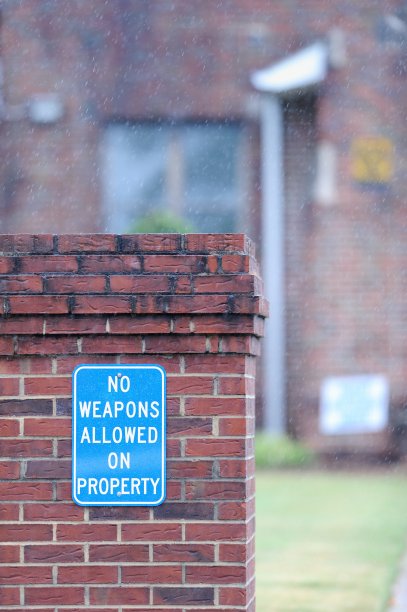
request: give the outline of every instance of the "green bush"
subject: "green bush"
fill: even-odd
[[[129,233],[190,233],[194,231],[194,227],[184,219],[175,215],[170,212],[160,210],[151,213],[145,216],[134,223],[129,230]]]
[[[256,436],[255,447],[256,466],[261,469],[268,468],[297,468],[309,466],[316,460],[315,453],[301,443],[292,439],[287,436],[273,436],[264,432],[257,432]]]

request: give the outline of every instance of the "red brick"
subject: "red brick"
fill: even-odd
[[[186,584],[207,584],[211,585],[218,584],[225,584],[246,583],[246,567],[241,565],[231,565],[219,566],[209,565],[207,566],[202,565],[198,566],[186,566]]]
[[[133,294],[156,293],[165,293],[169,291],[169,280],[167,276],[163,275],[152,275],[148,276],[140,275],[136,275],[118,276],[110,276],[110,285],[112,293],[113,292]]]
[[[111,334],[132,334],[169,333],[170,329],[170,319],[159,316],[143,316],[138,315],[134,316],[120,316],[109,318],[109,326]]]
[[[234,606],[245,606],[247,602],[247,592],[246,588],[242,587],[224,587],[219,589],[219,602],[221,605]]]
[[[185,255],[165,255],[161,254],[157,255],[144,255],[144,272],[171,273],[179,274],[184,273],[202,273],[206,271],[207,263],[207,259],[205,256]]]
[[[176,252],[180,250],[181,246],[181,237],[177,234],[140,234],[138,235],[125,235],[121,237],[122,247],[122,252],[135,252],[139,251],[152,252]]]
[[[105,296],[91,295],[87,296],[75,296],[72,311],[76,314],[113,314],[132,313],[132,304],[129,296]]]
[[[71,483],[70,481],[66,482],[57,481],[56,484],[56,500],[59,501],[67,501],[71,502],[72,500],[72,490]]]
[[[173,291],[178,294],[189,294],[193,293],[193,282],[191,277],[187,276],[178,276],[175,280],[175,286]]]
[[[35,457],[48,457],[52,455],[53,451],[52,440],[41,440],[19,439],[8,438],[0,440],[0,456],[12,458],[16,457],[20,458]]]
[[[4,418],[6,419],[0,419],[0,437],[14,437],[19,435],[20,428],[20,424],[18,420],[14,419],[10,419]]]
[[[52,541],[52,525],[34,524],[26,523],[22,524],[18,524],[0,525],[0,540],[3,542],[44,541]]]
[[[1,256],[0,259],[0,274],[6,274],[10,273],[14,271],[15,259],[11,257],[7,257]]]
[[[41,460],[32,460],[27,462],[25,478],[29,479],[66,479],[71,477],[71,462],[58,459],[52,460],[45,459]]]
[[[21,294],[30,293],[42,293],[43,285],[41,277],[33,275],[28,276],[26,275],[20,275],[16,276],[0,277],[0,292],[4,294],[11,293],[17,293]]]
[[[0,371],[4,374],[50,374],[52,371],[52,359],[38,356],[26,357],[20,357],[9,358],[11,357],[0,358]]]
[[[130,507],[126,506],[98,506],[89,508],[89,521],[97,521],[101,520],[106,521],[140,521],[149,520],[150,516],[150,508],[137,506]]]
[[[145,338],[145,352],[148,353],[202,353],[206,351],[206,338],[203,336],[190,337],[176,336],[149,336]]]
[[[119,587],[90,587],[90,604],[109,605],[115,604],[118,605],[147,605],[149,602],[149,589],[144,587]]]
[[[182,490],[181,487],[181,483],[179,482],[178,482],[171,481],[167,482],[167,493],[166,500],[167,502],[172,501],[178,501],[181,497]]]
[[[213,393],[214,380],[213,377],[193,376],[175,376],[177,377],[170,376],[167,381],[167,390],[168,394],[179,395],[209,395]]]
[[[140,257],[131,255],[88,255],[81,262],[80,272],[87,274],[91,273],[116,274],[140,271],[141,267]]]
[[[6,318],[0,319],[0,334],[42,334],[44,323],[42,317],[14,317],[10,318]]]
[[[167,456],[170,457],[175,458],[180,457],[181,453],[181,443],[180,439],[171,439],[167,438],[166,444],[167,450]]]
[[[188,397],[185,401],[185,414],[188,416],[240,416],[245,415],[246,411],[246,402],[245,398],[220,397],[216,396],[212,398]]]
[[[224,459],[219,461],[219,473],[220,477],[225,478],[245,478],[247,473],[247,462],[242,459]]]
[[[212,432],[213,426],[212,419],[196,418],[189,417],[187,418],[180,417],[182,418],[175,418],[170,420],[167,427],[167,432],[169,436],[209,436]]]
[[[114,252],[116,249],[116,243],[115,236],[111,234],[78,234],[70,235],[66,234],[58,237],[58,249],[59,253],[72,253],[95,252]]]
[[[43,437],[58,437],[62,438],[71,436],[71,419],[65,418],[26,418],[24,422],[24,436]]]
[[[16,503],[12,504],[0,503],[0,521],[19,521],[19,507]],[[6,561],[0,560],[0,563]]]
[[[8,357],[0,356],[0,370],[3,375],[10,374],[20,374],[25,368],[25,360],[17,359],[12,357]],[[5,320],[0,319],[0,322],[4,322]],[[0,336],[0,345],[2,339]]]
[[[84,509],[73,504],[53,503],[37,503],[33,504],[24,504],[24,520],[29,521],[71,521],[73,522],[83,520],[84,514]]]
[[[20,591],[19,587],[3,587],[0,590],[0,606],[10,605],[12,606],[19,605],[20,601]]]
[[[194,277],[194,286],[196,293],[219,293],[223,294],[230,293],[249,293],[261,291],[257,284],[257,278],[250,275],[206,275]]]
[[[185,484],[186,490],[186,500],[239,500],[245,498],[245,482],[227,481],[199,481],[190,481]]]
[[[19,394],[19,379],[15,378],[0,378],[0,395],[5,396],[15,396]]]
[[[62,439],[57,440],[57,457],[60,458],[66,458],[66,457],[70,458],[72,455],[72,441],[69,439]],[[69,399],[69,403],[70,405],[70,401]]]
[[[191,542],[196,541],[220,542],[225,541],[244,541],[246,533],[246,528],[244,523],[229,523],[202,522],[200,523],[190,523],[186,524],[186,540]]]
[[[231,356],[227,355],[185,355],[185,371],[188,373],[219,373],[244,374],[246,371],[246,357],[242,355]]]
[[[180,334],[190,334],[195,331],[194,327],[195,325],[194,321],[198,320],[202,317],[196,317],[194,320],[193,317],[179,315],[181,316],[176,316],[172,317],[172,322],[173,330],[172,328],[173,333]]]
[[[207,271],[210,273],[217,273],[219,270],[219,264],[220,260],[219,256],[213,255],[209,255],[207,259]]]
[[[24,559],[26,563],[56,563],[60,564],[65,563],[82,563],[84,560],[84,554],[83,547],[79,544],[68,544],[64,545],[51,543],[46,545],[33,545],[29,544],[24,547]]]
[[[247,272],[251,272],[249,262],[249,257],[246,255],[223,255],[221,259],[221,266],[224,273],[232,273]]]
[[[255,391],[255,382],[254,378],[234,377],[220,377],[218,385],[218,393],[221,395],[254,395]]]
[[[156,523],[134,524],[129,523],[122,526],[122,540],[126,542],[131,541],[180,541],[182,536],[181,526],[180,524],[166,523]]]
[[[219,559],[221,562],[232,563],[244,563],[248,557],[247,548],[246,544],[219,544]]]
[[[112,583],[114,584],[118,582],[118,568],[111,565],[90,565],[66,565],[58,569],[58,584],[107,584]]]
[[[7,501],[26,501],[30,500],[35,501],[47,501],[52,499],[52,483],[39,482],[35,483],[9,481],[11,482],[0,482],[0,499]]]
[[[219,251],[242,252],[247,252],[249,242],[246,236],[242,234],[190,234],[186,236],[186,250],[193,252],[199,252],[206,253],[214,250]]]
[[[260,344],[258,339],[252,336],[224,336],[221,340],[221,347],[220,352],[227,353],[244,353],[252,355],[260,355]]]
[[[169,478],[179,479],[192,478],[211,478],[213,467],[213,461],[195,460],[170,460],[167,461],[167,473]]]
[[[53,255],[43,256],[35,255],[37,256],[19,257],[17,260],[18,269],[23,273],[36,273],[40,274],[49,273],[73,272],[74,273],[78,271],[78,262],[76,257],[63,255]]]
[[[2,545],[1,550],[0,563],[5,564],[18,563],[20,559],[20,545]],[[18,506],[15,507],[18,509]]]
[[[157,363],[163,367],[168,374],[176,373],[180,373],[180,361],[179,356],[175,355],[156,355],[152,354],[147,355],[123,354],[118,357],[118,362],[124,364],[146,364]]]
[[[76,338],[70,337],[59,337],[55,336],[47,337],[28,336],[26,337],[18,337],[17,342],[17,347],[16,352],[23,355],[54,355],[62,353],[71,354],[75,353],[78,351]]]
[[[117,527],[113,524],[87,524],[61,524],[57,525],[57,541],[64,541],[81,542],[92,541],[115,541],[117,537]]]
[[[99,354],[103,353],[108,354],[117,354],[125,352],[128,353],[138,353],[142,352],[142,342],[141,337],[130,335],[125,336],[114,336],[92,337],[87,337],[83,338],[82,347],[82,354]]]
[[[46,399],[11,399],[7,400],[0,400],[0,414],[4,416],[15,416],[38,415],[47,415],[52,414],[52,400]]]
[[[234,315],[234,317],[221,315],[207,315],[206,316],[193,317],[194,331],[196,333],[202,333],[215,334],[219,333],[226,334],[251,334],[255,333],[254,318],[249,315]]]
[[[155,563],[176,562],[200,563],[205,562],[214,562],[214,544],[201,544],[183,543],[181,544],[153,544],[153,557]]]
[[[186,448],[185,452],[186,456],[219,457],[240,457],[244,456],[245,444],[245,439],[239,439],[226,438],[222,439],[210,439],[190,439],[186,441]]]
[[[229,418],[225,419],[221,418],[223,419],[219,419],[219,436],[243,436],[247,435],[254,434],[254,419],[238,418]]]
[[[26,395],[69,395],[72,391],[72,383],[70,378],[54,377],[38,377],[32,378],[26,377],[24,380],[24,389]]]
[[[110,355],[100,355],[92,354],[91,358],[87,358],[80,354],[81,355],[63,356],[56,356],[55,360],[57,368],[57,374],[67,374],[71,375],[74,369],[79,365],[83,364],[85,360],[91,361],[92,364],[108,364],[115,363],[115,359]]]
[[[66,605],[71,605],[75,604],[80,605],[84,605],[84,588],[71,586],[67,587],[56,586],[54,587],[25,587],[25,601],[26,605]]]
[[[49,234],[37,235],[24,234],[12,235],[2,234],[0,237],[0,251],[7,253],[49,253],[53,251],[53,236]]]
[[[87,276],[74,275],[70,276],[63,276],[45,277],[45,291],[48,293],[68,294],[83,293],[104,293],[106,289],[106,280],[104,276]]]
[[[11,355],[14,353],[14,349],[13,340],[12,338],[2,337],[4,338],[0,338],[0,354],[5,355]]]
[[[54,316],[46,319],[46,324],[45,329],[47,334],[90,334],[88,333],[97,334],[102,334],[106,333],[106,317],[98,317],[94,316],[69,318],[65,317]]]
[[[13,566],[11,565],[7,567],[0,567],[0,583],[4,585],[21,584],[30,584],[35,583],[39,584],[44,583],[52,583],[52,568],[43,566],[42,567],[25,565],[23,566]]]
[[[132,563],[143,562],[145,563],[149,561],[149,544],[119,544],[91,544],[89,548],[89,558],[90,562],[103,562],[116,563],[123,562]]]
[[[246,519],[247,515],[247,508],[245,503],[240,501],[233,502],[224,502],[218,504],[218,520],[232,520],[241,521]],[[244,499],[244,493],[241,498]]]
[[[15,461],[11,461],[7,462],[3,461],[0,464],[0,479],[5,480],[14,480],[19,479],[20,475],[20,466],[19,462]]]
[[[122,567],[122,581],[124,584],[129,583],[139,584],[146,583],[157,584],[162,583],[177,584],[182,582],[182,569],[181,565],[156,565],[145,565],[139,566],[135,565]]]
[[[25,295],[19,296],[10,296],[8,299],[10,311],[10,314],[63,314],[69,312],[68,303],[68,297],[56,296],[32,295],[32,296]]]
[[[187,502],[176,501],[175,503],[168,503],[154,508],[154,519],[161,520],[213,520],[215,515],[214,510],[214,504],[210,502],[197,502],[193,503],[189,501]]]
[[[212,605],[214,604],[214,588],[204,587],[171,587],[155,586],[153,593],[153,600],[154,604],[171,606],[184,604],[193,606],[205,604]]]

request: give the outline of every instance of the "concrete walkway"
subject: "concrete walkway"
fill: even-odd
[[[399,575],[393,588],[392,595],[390,602],[390,607],[388,608],[388,612],[407,612],[407,552],[402,561]]]

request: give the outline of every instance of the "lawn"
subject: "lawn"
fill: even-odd
[[[257,612],[381,612],[385,609],[401,556],[407,543],[407,474],[394,471],[373,473],[292,472],[271,471],[257,473]]]

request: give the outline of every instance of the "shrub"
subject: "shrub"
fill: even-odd
[[[255,446],[256,466],[261,469],[268,468],[297,468],[309,466],[315,461],[316,457],[314,452],[301,443],[286,436],[273,436],[264,432],[257,432]]]
[[[161,210],[150,213],[137,221],[130,228],[129,233],[190,233],[194,231],[194,228],[184,219],[175,215],[170,212]]]

